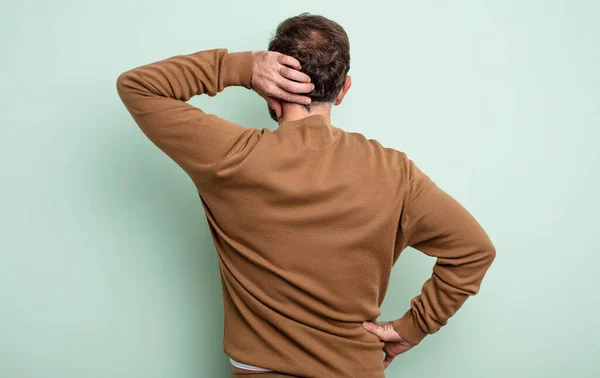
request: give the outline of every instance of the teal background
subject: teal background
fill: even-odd
[[[497,247],[497,257],[480,289],[441,330],[393,361],[385,375],[404,378],[437,377],[600,377],[599,335],[600,286],[595,278],[600,264],[598,241],[600,102],[600,2],[591,1],[370,1],[366,2],[202,1],[14,1],[1,4],[1,70],[0,321],[0,378],[229,377],[230,367],[222,349],[223,316],[217,258],[201,203],[189,177],[144,137],[118,98],[115,86],[118,75],[128,69],[179,54],[220,47],[236,51],[265,49],[275,27],[285,18],[307,11],[326,16],[342,24],[350,35],[353,85],[341,106],[335,108],[331,119],[337,127],[360,133],[406,153],[444,189],[466,206],[484,227]],[[401,316],[430,274],[434,260],[410,248],[398,260],[379,320],[390,320]],[[215,98],[195,97],[190,103],[244,126],[275,128],[262,98],[243,88],[229,88]]]

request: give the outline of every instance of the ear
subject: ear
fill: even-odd
[[[351,86],[351,78],[350,76],[346,76],[343,86],[334,103],[335,106],[340,105],[345,95]]]
[[[275,114],[278,121],[282,114],[282,106],[280,102],[277,98],[268,96],[263,97],[266,101],[268,105],[275,113]]]

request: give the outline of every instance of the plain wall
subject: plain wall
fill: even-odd
[[[445,327],[408,352],[397,357],[385,373],[389,377],[491,377],[600,377],[599,335],[600,286],[594,278],[600,266],[600,250],[598,246],[600,101],[600,3],[596,1],[299,1],[104,1],[13,1],[0,4],[1,71],[0,302],[0,378],[153,378],[229,377],[230,367],[222,349],[223,315],[216,253],[198,195],[188,176],[142,134],[116,94],[117,75],[131,68],[181,54],[220,47],[235,51],[265,49],[279,21],[305,11],[329,17],[344,26],[350,37],[352,86],[342,105],[333,109],[332,124],[407,153],[442,188],[459,200],[483,225],[497,248],[497,257],[476,296],[469,299]],[[398,260],[379,320],[401,317],[431,272],[434,260],[410,248]],[[262,98],[243,88],[228,88],[216,97],[194,97],[190,103],[247,127],[275,129]]]

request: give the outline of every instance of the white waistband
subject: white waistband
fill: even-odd
[[[237,361],[230,357],[230,362],[235,366],[239,368],[255,371],[270,371],[272,370],[268,369],[252,365],[242,363]]]

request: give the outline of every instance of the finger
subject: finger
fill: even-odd
[[[363,327],[372,333],[378,336],[379,336],[382,334],[383,330],[381,327],[371,322],[363,322]]]
[[[390,357],[390,356],[386,354],[386,355],[383,362],[384,368],[384,369],[388,367],[392,362],[394,358],[395,357]]]
[[[311,103],[311,98],[306,96],[295,95],[295,94],[282,90],[279,91],[279,92],[275,94],[275,97],[288,102],[301,104],[303,105],[307,105]]]
[[[278,83],[280,88],[281,88],[288,92],[293,93],[307,93],[311,92],[314,88],[314,83],[301,83],[290,80],[284,79]]]
[[[300,62],[296,59],[288,55],[280,54],[277,59],[279,63],[292,67],[300,71],[301,67],[301,66]]]
[[[307,83],[311,81],[311,77],[306,74],[302,72],[295,69],[290,68],[286,66],[281,66],[279,70],[279,72],[283,77],[299,82],[305,82]]]

